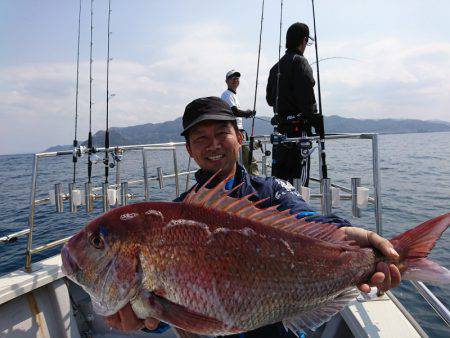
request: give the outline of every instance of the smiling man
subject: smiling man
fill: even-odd
[[[300,218],[321,223],[334,223],[345,231],[348,240],[353,240],[362,246],[373,246],[385,255],[395,260],[398,256],[389,241],[372,232],[359,228],[351,227],[348,221],[333,215],[325,217],[313,211],[296,190],[287,182],[274,177],[262,177],[249,175],[243,167],[237,163],[238,155],[243,140],[236,123],[235,117],[226,102],[217,97],[198,98],[187,105],[183,117],[183,130],[182,134],[186,139],[186,149],[200,167],[195,176],[197,183],[201,186],[215,173],[220,170],[219,174],[209,185],[213,186],[222,180],[234,174],[234,177],[227,182],[225,189],[237,188],[229,196],[240,197],[254,194],[250,199],[255,201],[265,199],[258,207],[264,208],[276,205],[280,211],[289,209]],[[112,326],[124,330],[139,329],[145,325],[149,330],[158,327],[156,332],[160,332],[169,327],[149,317],[145,321],[137,319],[129,304],[116,314],[107,318],[108,323]],[[370,280],[370,285],[376,285],[383,290],[387,290],[398,285],[401,278],[398,269],[392,264],[379,263],[377,271]],[[279,338],[296,337],[293,333],[285,329],[282,323],[278,322],[252,331],[227,337],[240,338]],[[364,292],[370,291],[369,284],[362,284],[357,287]],[[184,193],[174,201],[181,202],[188,193]]]

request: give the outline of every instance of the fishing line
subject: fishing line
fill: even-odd
[[[88,146],[88,182],[91,183],[92,167],[92,162],[91,158],[92,148],[92,106],[93,105],[92,98],[92,84],[93,80],[92,75],[92,66],[93,60],[92,56],[93,44],[93,0],[91,0],[90,15],[90,54],[89,77],[89,123]]]
[[[78,118],[78,105],[79,83],[79,70],[80,48],[80,38],[81,16],[81,0],[79,2],[78,24],[78,28],[77,51],[77,56],[76,79],[76,84],[75,107],[75,119],[73,147],[74,147],[73,154],[73,182],[74,184],[76,179],[76,175],[77,151],[78,142],[77,138]]]
[[[254,99],[253,110],[256,114],[256,105],[257,95],[258,85],[259,73],[260,63],[261,43],[263,26],[264,14],[264,5],[265,1],[263,0],[262,0],[261,17],[260,25],[259,44],[258,50],[257,65],[256,78]],[[254,134],[255,116],[253,116],[252,120],[252,124],[250,140],[249,148],[250,152],[249,151],[248,165],[250,169],[253,157],[254,141]]]
[[[331,57],[323,58],[318,61],[319,62],[335,59],[341,59],[351,61],[364,62],[358,59],[348,57],[334,56],[336,57]],[[310,63],[311,66],[317,63],[317,61],[313,61],[315,62]]]
[[[109,74],[110,52],[110,34],[111,36],[110,27],[111,5],[111,0],[108,0],[108,19],[107,52],[107,62],[106,85],[106,120],[105,143],[105,156],[103,161],[105,166],[105,183],[108,183],[109,165],[109,153],[108,155],[109,149],[109,97],[110,99],[109,90]]]

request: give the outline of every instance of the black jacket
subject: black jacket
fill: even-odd
[[[317,112],[317,107],[314,92],[314,88],[315,82],[312,69],[307,60],[298,50],[290,50],[290,48],[280,60],[279,98],[278,101],[278,113],[280,120],[286,116],[300,114],[304,117],[308,117]],[[266,89],[266,99],[268,104],[273,107],[275,113],[277,85],[278,62],[271,68]]]

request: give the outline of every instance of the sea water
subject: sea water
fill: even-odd
[[[427,220],[450,211],[450,133],[438,133],[379,135],[379,149],[381,176],[383,236],[390,238]],[[33,155],[5,155],[0,157],[0,237],[26,228],[28,223]],[[372,194],[372,149],[370,140],[331,140],[326,143],[328,171],[331,182],[350,187],[350,177],[361,177],[363,185],[370,188]],[[37,206],[34,220],[36,225],[33,241],[33,247],[73,234],[89,220],[101,214],[101,201],[96,201],[94,212],[88,216],[80,206],[76,214],[71,214],[66,203],[64,213],[56,213],[54,204]],[[393,292],[431,337],[450,337],[450,330],[418,294],[410,283],[405,281]],[[53,189],[55,183],[63,183],[64,193],[72,179],[73,164],[71,156],[44,158],[39,161],[39,174],[37,180],[37,198],[48,197],[48,191]],[[13,243],[0,244],[0,275],[23,267],[25,263],[26,236]],[[122,180],[143,179],[142,152],[131,152],[124,155],[120,170]],[[337,214],[350,220],[352,224],[375,230],[374,211],[373,205],[362,211],[362,218],[352,218],[350,201],[341,201],[341,208],[332,210]],[[162,167],[165,174],[173,172],[172,151],[147,152],[147,158],[150,176],[156,176],[156,167]],[[450,269],[450,231],[446,231],[431,253],[430,258]],[[174,180],[167,180],[165,189],[160,190],[157,182],[151,181],[149,191],[151,200],[172,200],[175,196]],[[87,157],[78,160],[76,181],[79,188],[83,188],[87,178]],[[449,309],[450,307],[450,286],[428,286]],[[93,167],[93,184],[98,187],[104,180],[104,166],[99,163]],[[181,171],[187,170],[188,156],[178,148],[178,164]],[[130,192],[136,196],[135,201],[144,197],[143,185],[130,185]],[[58,247],[32,256],[34,261],[56,254],[61,249]],[[312,156],[311,175],[318,178],[318,155],[317,150]],[[115,168],[110,170],[109,182],[115,182]],[[184,192],[186,182],[184,178],[180,180],[180,189]],[[313,207],[320,208],[318,200],[312,200]],[[310,184],[314,192],[318,192],[318,185]],[[262,153],[257,149],[254,154],[260,158]]]

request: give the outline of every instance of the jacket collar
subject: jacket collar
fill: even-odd
[[[297,54],[303,56],[303,52],[302,54],[298,49],[287,49],[285,54]]]
[[[237,163],[236,170],[234,178],[233,187],[234,187],[239,184],[248,177],[248,175],[244,167]],[[214,173],[207,171],[203,169],[199,169],[195,174],[195,178],[199,186],[203,186],[206,182]],[[216,186],[216,185],[221,182],[217,179],[214,179],[208,186],[208,187],[212,187]]]
[[[240,197],[248,195],[257,192],[253,186],[252,187],[251,177],[243,166],[238,163],[237,164],[236,170],[232,189],[233,188],[242,183],[240,187],[229,196],[234,197]],[[195,178],[198,184],[197,189],[205,184],[206,182],[214,173],[210,172],[200,169],[195,173]],[[211,188],[215,186],[220,183],[218,179],[215,179],[206,187]],[[256,195],[251,197],[250,200],[257,201],[259,198],[257,193]]]

